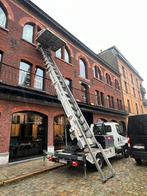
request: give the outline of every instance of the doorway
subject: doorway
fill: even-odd
[[[22,112],[14,113],[12,116],[11,134],[10,141],[10,145],[9,160],[10,162],[17,161],[30,158],[39,156],[43,154],[43,150],[47,150],[47,117],[44,115],[39,113],[33,112],[28,111],[30,112],[24,111],[26,112]]]

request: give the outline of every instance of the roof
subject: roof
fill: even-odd
[[[139,73],[132,65],[125,57],[116,46],[113,46],[109,48],[100,53],[99,55],[104,55],[102,54],[108,51],[111,51],[114,55],[118,57],[126,64],[127,64],[127,66],[140,78],[143,82],[143,79],[140,75]]]
[[[120,74],[117,69],[116,71],[109,63],[102,59],[102,58],[89,48],[83,43],[68,31],[52,18],[46,13],[37,6],[32,2],[29,0],[19,0],[18,2],[25,6],[28,9],[35,14],[36,14],[37,17],[41,17],[39,18],[44,21],[48,24],[58,32],[60,33],[67,39],[71,42],[90,56],[97,61],[101,63],[107,68],[113,72],[115,74],[119,76]]]

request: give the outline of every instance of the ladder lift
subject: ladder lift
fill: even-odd
[[[66,45],[66,42],[55,33],[52,31],[48,29],[43,29],[38,33],[36,41],[39,43],[38,48],[42,54],[44,63],[53,85],[56,91],[59,100],[60,100],[68,119],[71,126],[70,131],[70,136],[72,140],[76,138],[77,140],[77,146],[81,149],[86,152],[87,151],[92,160],[96,167],[100,175],[102,182],[106,182],[109,178],[112,178],[115,174],[111,164],[105,154],[104,150],[99,142],[95,139],[94,135],[91,130],[80,109],[77,103],[70,90],[65,82],[64,78],[55,62],[54,61],[51,56],[51,51],[56,51],[61,48],[61,47]],[[103,157],[109,169],[109,175],[105,176],[100,166],[97,158],[95,153],[95,149],[98,149]]]

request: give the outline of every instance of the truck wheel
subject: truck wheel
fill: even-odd
[[[142,163],[142,160],[140,159],[135,159],[136,163],[139,165],[143,164]]]
[[[101,154],[97,154],[96,157],[97,163],[99,164],[100,168],[103,168],[104,164],[104,159]]]
[[[123,150],[123,154],[124,158],[128,158],[129,156],[129,151],[127,146],[125,146]]]

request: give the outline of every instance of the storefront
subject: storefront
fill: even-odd
[[[12,117],[11,134],[10,141],[10,145],[9,162],[11,162],[25,159],[39,156],[43,154],[43,150],[47,150],[47,122],[48,120],[46,116],[39,113],[34,112],[30,112],[24,111],[25,112],[20,112],[14,113]]]

